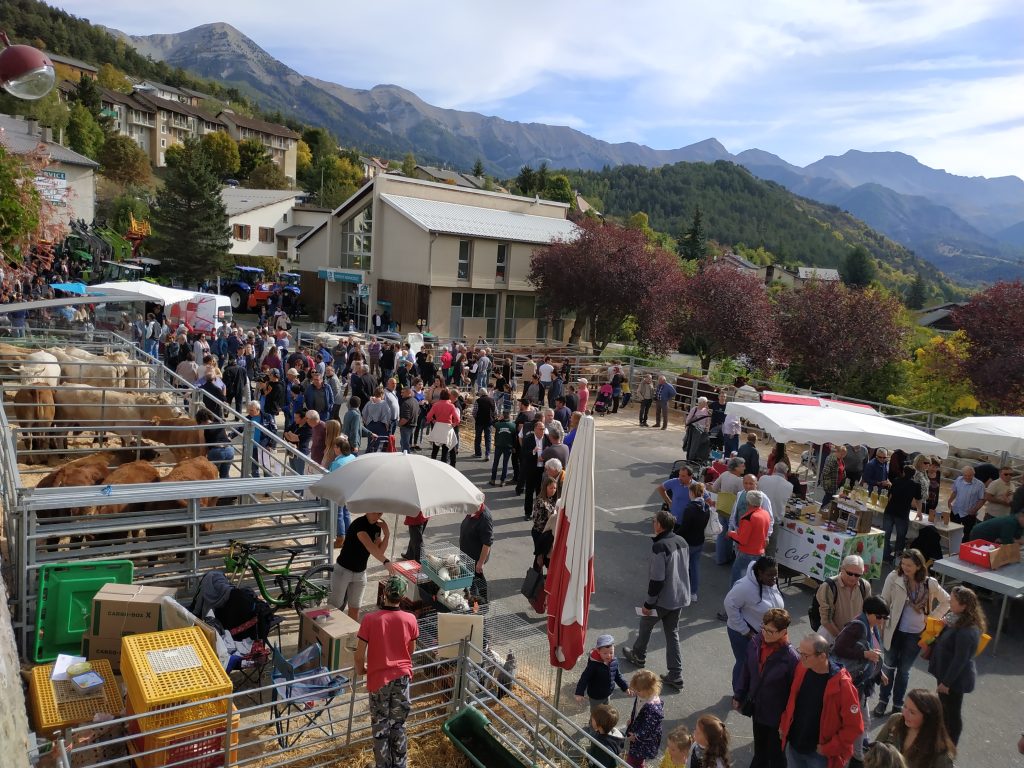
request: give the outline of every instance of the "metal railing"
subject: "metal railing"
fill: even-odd
[[[11,426],[11,403],[0,403],[0,472],[4,530],[9,552],[3,574],[9,585],[17,639],[25,654],[36,624],[39,571],[46,565],[129,558],[136,564],[136,581],[192,590],[201,574],[222,564],[222,550],[232,538],[268,545],[265,562],[272,565],[287,561],[286,547],[305,548],[296,564],[318,565],[330,559],[336,524],[336,506],[331,502],[303,498],[304,492],[325,470],[275,434],[223,403],[224,427],[234,448],[227,479],[48,488],[33,487],[54,467],[28,463],[56,455],[65,461],[96,453],[90,443],[66,442],[71,423],[44,424],[39,418],[26,418]],[[147,368],[149,387],[116,387],[117,392],[165,396],[162,406],[135,405],[135,422],[117,421],[117,410],[106,393],[116,388],[94,388],[102,393],[95,419],[80,419],[74,428],[87,433],[114,433],[123,445],[100,443],[100,449],[112,455],[111,465],[140,458],[152,459],[156,469],[171,465],[154,460],[152,447],[142,443],[142,433],[193,433],[188,437],[167,439],[180,451],[205,454],[209,444],[194,432],[202,426],[158,427],[142,418],[172,404],[184,413],[192,412],[205,395],[118,335],[109,333],[86,348],[97,353],[124,351],[132,364]],[[16,358],[0,356],[0,386],[21,388],[22,380],[10,366]],[[33,332],[12,342],[37,349],[45,335]],[[60,385],[61,396],[74,402],[74,391],[85,392],[86,385]],[[272,477],[252,478],[254,464]],[[39,442],[58,440],[59,450],[52,450]]]
[[[373,743],[368,693],[350,666],[331,672],[349,678],[340,694],[320,697],[289,696],[285,685],[280,682],[237,691],[231,695],[191,702],[160,710],[164,720],[184,719],[187,723],[151,729],[144,721],[153,713],[141,713],[68,729],[53,741],[58,768],[125,768],[144,763],[169,767],[193,765],[196,760],[229,768],[279,768],[290,765],[349,765]],[[528,765],[602,766],[588,751],[607,752],[592,736],[518,678],[491,661],[479,647],[465,641],[422,649],[415,652],[410,691],[411,710],[405,724],[410,738],[419,740],[440,730],[442,724],[466,706],[472,706],[489,718],[488,731],[506,751]],[[141,749],[146,742],[166,742],[149,751]],[[295,677],[295,682],[311,682],[315,674]],[[614,765],[627,765],[617,755]]]

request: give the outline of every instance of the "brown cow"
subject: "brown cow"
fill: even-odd
[[[169,473],[161,478],[161,482],[177,482],[211,480],[219,479],[219,473],[215,465],[204,457],[197,457],[183,460],[174,466]],[[188,499],[176,499],[168,501],[154,502],[149,505],[149,510],[154,512],[172,509],[180,509],[184,511],[188,509]],[[176,526],[159,529],[153,532],[162,535],[184,536],[187,532],[185,528]],[[216,497],[198,499],[199,507],[215,506],[217,502]],[[200,528],[203,532],[212,530],[212,526],[208,524],[201,524]]]
[[[144,484],[158,481],[160,477],[159,471],[148,461],[139,460],[123,464],[115,469],[107,475],[104,481],[104,485],[121,485]],[[144,506],[136,503],[121,503],[85,508],[84,515],[111,515],[129,512],[141,511]],[[127,535],[116,532],[96,534],[91,537],[96,540],[103,540],[127,538]]]
[[[156,418],[152,420],[152,429],[143,429],[141,435],[144,439],[167,446],[177,461],[181,461],[202,456],[205,452],[203,431],[199,429],[195,419],[184,417],[168,419]],[[192,427],[195,429],[157,429],[160,427]]]
[[[52,428],[55,412],[53,389],[41,387],[23,387],[15,394],[12,409],[15,421],[27,430]],[[39,433],[28,431],[23,434],[24,445],[29,452],[50,449],[54,442],[52,434],[48,432]],[[45,456],[28,455],[25,460],[28,464],[45,462]]]
[[[109,468],[115,458],[113,454],[106,452],[87,455],[68,463],[49,473],[37,484],[35,488],[50,488],[88,486],[100,484],[110,472]],[[39,510],[36,515],[39,520],[46,520],[82,514],[82,509],[74,507],[66,509]],[[45,542],[48,549],[55,549],[59,542],[59,537],[48,537]]]

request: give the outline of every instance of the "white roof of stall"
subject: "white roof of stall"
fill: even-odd
[[[936,435],[956,448],[983,450],[991,452],[1006,452],[1013,456],[1024,457],[1024,417],[1001,416],[968,417],[936,430]]]
[[[200,294],[196,291],[178,289],[143,281],[119,281],[96,284],[89,287],[89,293],[106,296],[123,297],[130,300],[143,300],[168,305],[182,302],[195,300]]]
[[[924,452],[945,457],[948,452],[948,443],[912,426],[868,413],[857,413],[836,408],[826,409],[800,405],[730,402],[725,410],[761,427],[777,441],[864,444],[874,447],[899,448],[908,452]]]

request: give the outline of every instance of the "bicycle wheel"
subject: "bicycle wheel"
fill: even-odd
[[[334,570],[334,565],[325,564],[311,567],[301,574],[295,588],[295,592],[293,596],[293,607],[299,615],[305,609],[326,605],[330,591],[330,580]]]

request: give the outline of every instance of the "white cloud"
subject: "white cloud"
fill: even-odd
[[[67,0],[61,5],[71,12],[136,34],[180,31],[204,22],[227,21],[301,72],[357,88],[393,82],[440,106],[481,111],[517,120],[541,119],[582,129],[611,142],[631,140],[659,144],[653,137],[678,136],[675,147],[717,134],[735,152],[754,144],[770,150],[772,140],[809,155],[807,159],[784,156],[796,162],[851,148],[897,147],[943,166],[974,172],[1024,172],[1019,132],[1012,128],[992,132],[983,126],[1018,117],[1020,83],[1014,74],[1024,61],[1022,40],[964,49],[983,23],[1007,30],[1024,26],[1024,10],[1018,0],[895,0],[720,0],[715,4],[664,0],[594,0],[586,5],[532,0],[503,4],[463,0],[440,2],[340,3],[316,0],[286,9],[267,0],[217,7],[205,0],[181,0],[171,9],[124,0]],[[1016,151],[1006,151],[1017,136]]]

